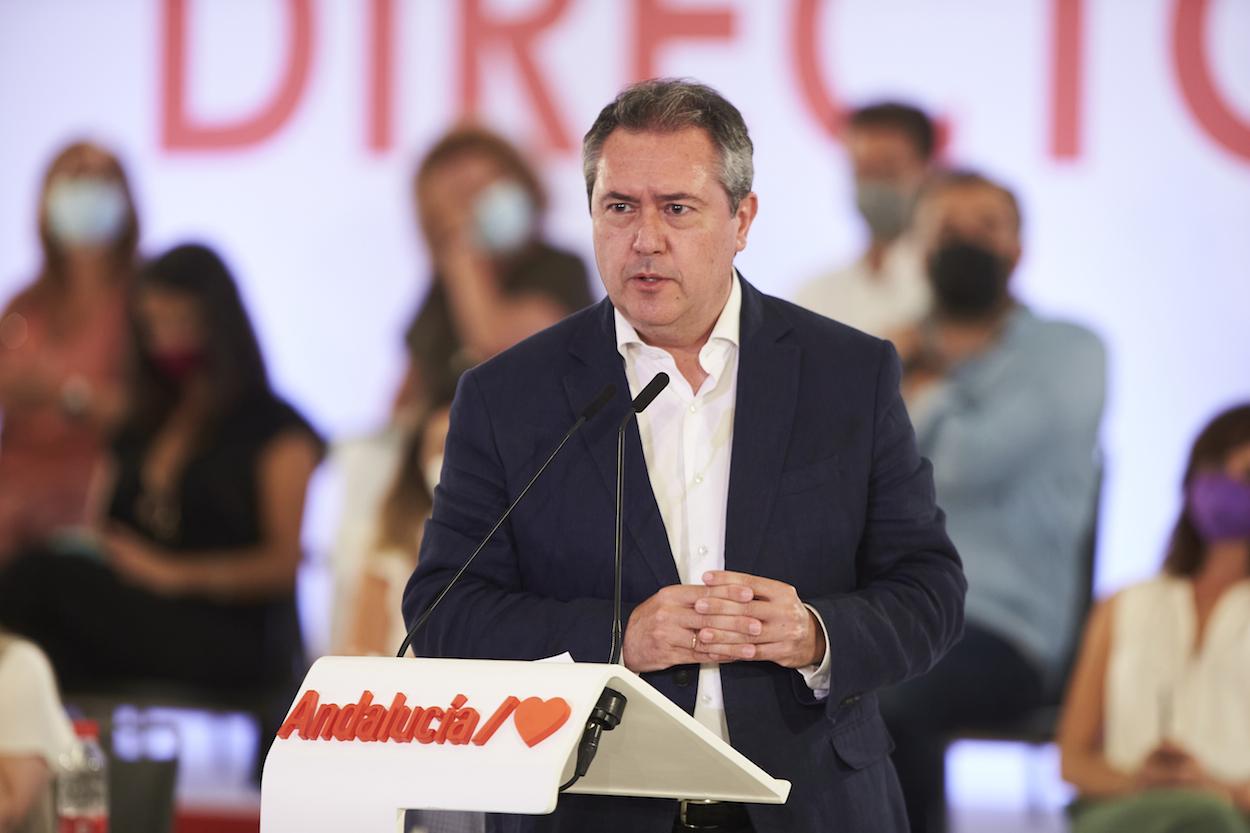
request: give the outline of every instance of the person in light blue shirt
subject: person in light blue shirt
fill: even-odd
[[[896,743],[895,761],[914,831],[946,830],[943,761],[946,743],[952,730],[1000,725],[1041,704],[1045,690],[1061,676],[1080,615],[1083,555],[1094,515],[1099,480],[1098,441],[1105,396],[1106,354],[1100,338],[1082,326],[1040,318],[1011,296],[1008,281],[1020,257],[1021,211],[1012,192],[976,172],[953,172],[940,177],[923,195],[915,222],[934,299],[933,314],[898,345],[906,360],[905,392],[922,454],[933,462],[938,501],[948,515],[948,532],[963,557],[968,583],[965,637],[929,674],[889,691],[881,704]]]

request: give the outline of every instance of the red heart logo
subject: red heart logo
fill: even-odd
[[[519,734],[526,744],[531,748],[545,740],[565,724],[571,713],[571,707],[564,699],[557,697],[545,701],[537,697],[530,697],[521,702],[515,709],[514,724]]]

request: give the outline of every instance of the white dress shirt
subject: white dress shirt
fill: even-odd
[[[698,359],[707,377],[695,392],[667,351],[645,344],[619,311],[615,312],[616,337],[633,397],[659,372],[667,372],[672,381],[637,419],[648,474],[682,584],[701,584],[705,571],[724,569],[726,517],[736,396],[742,290],[735,273],[730,295]],[[728,742],[718,663],[701,665],[694,717]],[[823,663],[799,670],[818,697],[828,696],[830,654],[827,646]]]

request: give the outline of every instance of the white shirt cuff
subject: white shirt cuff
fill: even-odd
[[[817,699],[824,699],[828,697],[830,685],[831,671],[831,652],[827,629],[818,611],[810,605],[805,605],[819,623],[824,636],[825,646],[824,657],[819,665],[810,665],[796,669],[800,674]]]

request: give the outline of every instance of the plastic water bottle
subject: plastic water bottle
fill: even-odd
[[[58,780],[57,793],[58,833],[109,833],[107,763],[99,742],[99,726],[94,720],[78,720],[73,723],[79,743],[63,762],[63,771]]]

